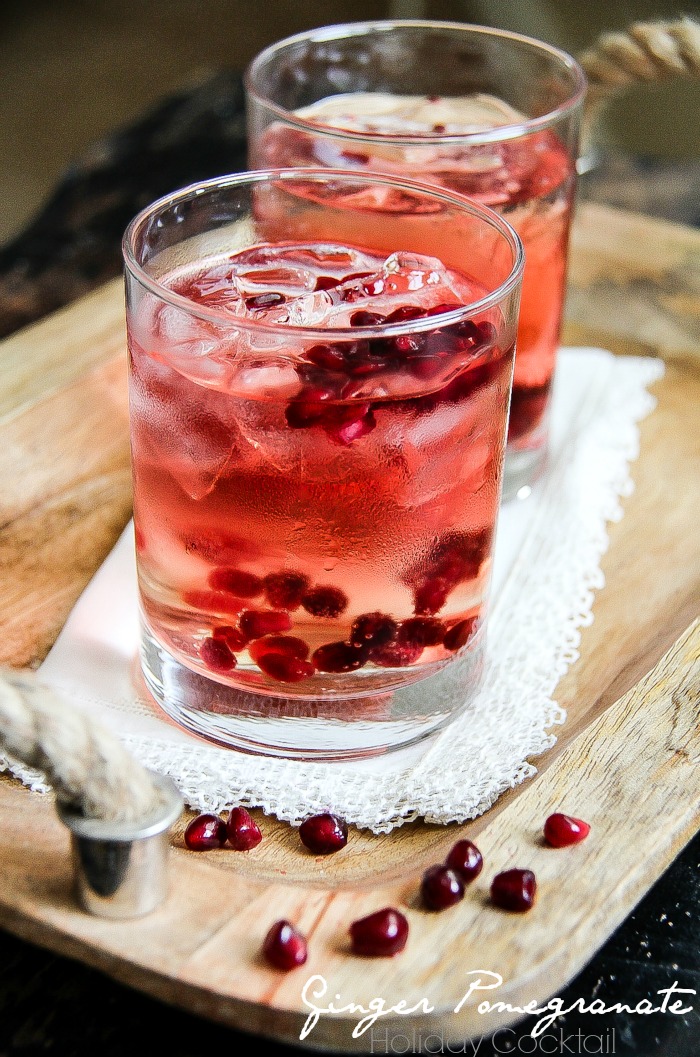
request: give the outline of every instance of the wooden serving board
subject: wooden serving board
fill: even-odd
[[[50,802],[9,779],[0,780],[0,924],[25,938],[82,960],[169,1003],[265,1035],[296,1043],[309,1010],[302,1002],[302,987],[311,974],[321,974],[329,984],[326,1000],[363,1005],[381,995],[388,1006],[429,1002],[432,1012],[382,1017],[380,1029],[392,1033],[441,1031],[447,1041],[483,1034],[517,1019],[517,1013],[478,1014],[478,999],[521,1005],[546,999],[571,980],[700,826],[700,625],[692,625],[700,597],[700,538],[696,497],[700,470],[700,233],[681,227],[587,204],[579,210],[574,235],[565,342],[605,346],[619,354],[662,355],[669,369],[654,389],[659,407],[641,426],[641,456],[634,468],[636,491],[625,503],[625,518],[610,528],[610,547],[602,564],[607,584],[595,600],[595,622],[582,632],[581,657],[562,680],[555,695],[570,716],[553,749],[537,759],[538,777],[501,798],[487,814],[469,825],[439,827],[416,823],[381,837],[353,831],[347,849],[325,861],[305,852],[292,829],[271,819],[261,819],[266,838],[254,852],[187,853],[180,830],[174,837],[171,896],[153,915],[135,922],[111,922],[83,915],[72,902],[68,834],[56,819]],[[4,483],[0,524],[0,661],[14,666],[35,665],[45,656],[74,602],[131,514],[121,286],[116,282],[0,344],[0,462]],[[416,899],[420,873],[466,835],[477,838],[487,865],[461,904],[441,914],[427,914]],[[390,903],[405,909],[412,929],[407,950],[396,959],[360,960],[349,953],[346,929],[351,920]],[[311,939],[307,966],[285,976],[266,968],[258,953],[267,926],[281,916],[295,920]],[[511,865],[533,868],[540,884],[537,905],[528,915],[508,915],[487,904],[492,874]],[[352,1037],[359,1013],[323,1016],[304,1044],[347,1051],[368,1049],[368,1036]],[[559,808],[593,823],[587,843],[555,852],[539,839],[545,816]],[[458,1007],[475,969],[501,974],[504,985]]]

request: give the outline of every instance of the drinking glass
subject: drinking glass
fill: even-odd
[[[323,165],[411,178],[465,195],[500,212],[520,234],[526,253],[504,485],[504,496],[525,495],[546,463],[549,407],[564,297],[568,238],[575,184],[579,121],[585,89],[584,73],[571,56],[542,42],[505,31],[464,24],[423,21],[384,21],[325,27],[283,40],[260,53],[246,72],[249,125],[249,162],[253,167]]]
[[[142,622],[142,666],[146,684],[165,711],[182,725],[227,746],[298,758],[332,759],[368,755],[420,739],[440,727],[474,698],[482,666],[494,530],[499,503],[523,256],[519,238],[497,214],[460,196],[389,177],[320,169],[244,173],[194,185],[153,203],[133,220],[125,236],[134,520]]]

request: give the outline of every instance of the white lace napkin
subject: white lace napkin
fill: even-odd
[[[638,422],[656,405],[646,388],[664,374],[661,361],[618,357],[598,349],[566,349],[560,353],[553,405],[551,458],[548,473],[533,489],[529,498],[505,504],[499,518],[485,683],[473,707],[427,743],[368,760],[344,763],[308,763],[253,756],[217,747],[180,729],[133,687],[138,628],[132,529],[130,525],[80,599],[38,674],[45,683],[116,730],[132,752],[148,767],[173,777],[192,808],[219,811],[237,804],[257,806],[293,824],[320,810],[331,810],[360,826],[382,833],[418,817],[437,823],[463,821],[483,813],[503,791],[535,773],[530,760],[555,742],[550,728],[565,721],[565,714],[551,698],[557,683],[578,654],[579,628],[592,622],[593,591],[604,586],[599,562],[607,546],[606,522],[622,517],[619,497],[632,491],[629,464],[638,454]],[[40,775],[0,756],[0,764],[38,791],[47,789]]]

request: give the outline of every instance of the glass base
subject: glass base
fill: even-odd
[[[485,643],[483,626],[462,651],[410,684],[390,691],[335,695],[315,699],[266,695],[248,691],[194,671],[163,647],[145,624],[142,629],[141,663],[146,685],[161,708],[177,723],[208,740],[249,753],[303,760],[348,760],[374,756],[419,742],[431,735],[468,708],[481,684]],[[387,682],[391,682],[391,670],[387,670]]]
[[[547,446],[543,443],[540,447],[519,449],[511,448],[506,448],[503,476],[502,501],[505,502],[515,498],[522,499],[526,498],[530,495],[531,487],[539,478],[545,470],[547,462]]]

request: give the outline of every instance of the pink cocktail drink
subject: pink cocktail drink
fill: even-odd
[[[144,670],[151,689],[175,718],[226,742],[303,755],[334,754],[310,739],[304,723],[352,723],[361,733],[333,751],[341,755],[370,751],[420,736],[448,718],[454,707],[403,719],[391,733],[395,692],[458,661],[463,665],[465,701],[478,683],[512,372],[518,274],[516,243],[492,226],[480,246],[474,213],[460,228],[456,199],[428,197],[419,190],[340,174],[329,206],[329,176],[297,174],[234,178],[210,191],[217,204],[202,216],[206,193],[155,205],[161,226],[137,220],[131,234],[142,263],[129,272],[129,345],[135,528],[144,630]],[[141,269],[155,234],[181,216],[183,244],[166,239],[151,273]],[[386,191],[403,193],[405,210],[387,223],[372,205]],[[453,266],[471,234],[476,274]],[[280,742],[264,723],[272,714],[296,725]],[[352,190],[366,194],[362,208],[348,206]],[[220,222],[226,191],[238,201]],[[365,729],[374,718],[382,729],[374,740]]]
[[[519,233],[526,253],[508,440],[507,489],[511,494],[535,476],[546,455],[548,410],[561,324],[570,220],[575,186],[577,120],[583,93],[583,75],[573,59],[537,41],[479,27],[433,23],[400,22],[328,27],[281,42],[259,55],[248,72],[250,163],[255,166],[305,166],[322,164],[415,179],[463,194],[500,212]]]

